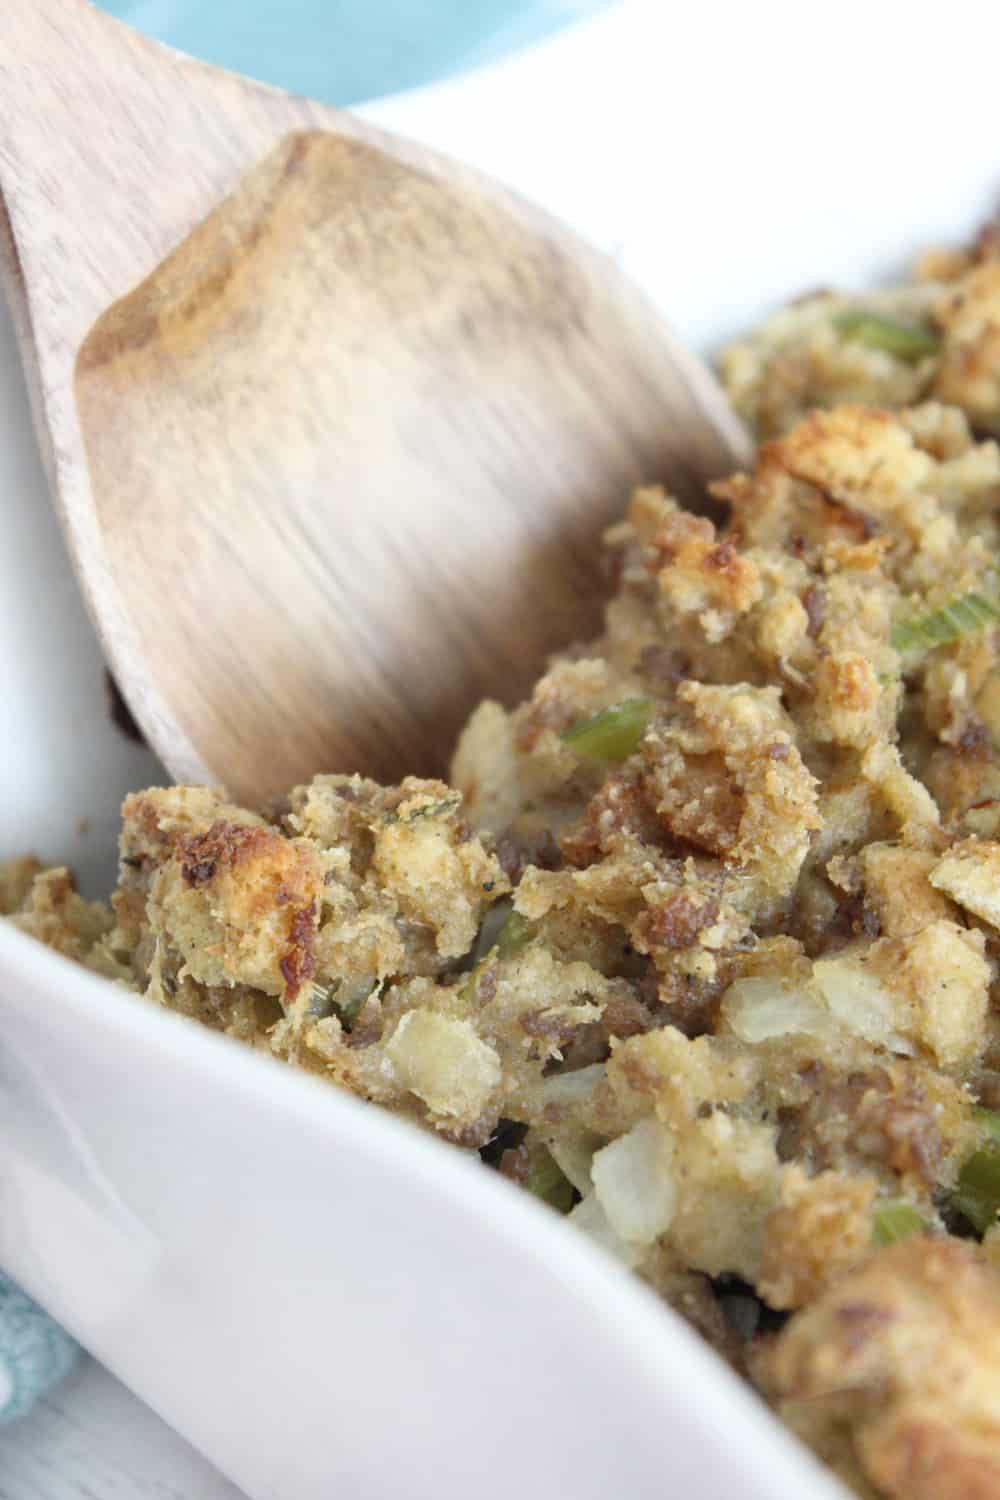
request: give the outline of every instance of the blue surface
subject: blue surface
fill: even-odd
[[[97,0],[107,10],[161,40],[213,62],[330,103],[344,105],[424,84],[491,61],[603,8],[611,0]]]
[[[36,1400],[65,1374],[75,1361],[78,1351],[76,1344],[64,1333],[8,1279],[0,1275],[0,1425],[12,1420],[28,1411]]]

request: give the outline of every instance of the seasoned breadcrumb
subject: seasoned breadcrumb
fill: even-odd
[[[898,1500],[993,1500],[1000,1490],[1000,1276],[977,1247],[954,1239],[919,1235],[869,1257],[793,1318],[781,1336],[757,1357],[756,1375],[786,1421],[848,1478],[859,1469],[879,1494]]]
[[[1000,434],[1000,235],[986,235],[972,251],[926,256],[915,284],[857,299],[828,292],[796,303],[722,358],[731,395],[763,440],[754,468],[711,487],[718,526],[654,487],[640,490],[606,540],[618,583],[599,638],[556,659],[523,705],[479,707],[456,747],[450,784],[413,778],[387,789],[358,776],[319,775],[265,817],[207,788],[150,789],[125,802],[119,883],[110,908],[81,901],[68,874],[25,859],[0,869],[0,909],[28,933],[148,998],[310,1071],[491,1160],[637,1271],[771,1398],[784,1418],[863,1494],[919,1500],[975,1500],[1000,1490],[1000,1115],[1000,1031],[1000,587],[997,576]]]

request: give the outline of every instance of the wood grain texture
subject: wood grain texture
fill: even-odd
[[[54,488],[86,593],[115,673],[149,739],[178,779],[224,780],[236,795],[255,801],[326,768],[384,775],[442,769],[458,724],[483,694],[515,700],[552,650],[595,627],[602,597],[596,539],[637,481],[660,479],[686,499],[745,454],[743,434],[706,369],[676,342],[613,265],[537,209],[469,170],[327,109],[207,68],[139,38],[81,0],[5,0],[0,15],[0,185],[12,234],[0,246]]]

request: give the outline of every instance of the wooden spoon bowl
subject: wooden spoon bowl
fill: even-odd
[[[235,796],[255,802],[320,770],[360,770],[383,777],[442,769],[459,723],[479,696],[518,697],[553,649],[594,629],[601,602],[597,538],[636,481],[658,480],[693,501],[705,480],[745,458],[744,435],[709,374],[669,333],[612,264],[542,212],[469,169],[326,108],[210,68],[154,44],[78,0],[5,0],[0,11],[0,246],[50,477],[87,598],[117,679],[148,738],[177,779],[224,781]]]

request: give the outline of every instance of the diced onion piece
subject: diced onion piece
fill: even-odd
[[[668,1228],[675,1212],[677,1188],[673,1165],[674,1145],[671,1131],[657,1120],[647,1119],[640,1122],[629,1132],[598,1151],[593,1158],[591,1174],[597,1197],[615,1233],[628,1243],[648,1246]]]
[[[414,1093],[435,1113],[446,1116],[479,1117],[501,1080],[501,1065],[494,1050],[480,1039],[468,1021],[427,1011],[412,1011],[403,1016],[386,1046],[386,1053],[403,1085]]]
[[[776,978],[752,976],[734,982],[725,993],[721,1005],[721,1013],[732,1031],[740,1040],[752,1044],[793,1033],[820,1034],[830,1030],[830,1017],[826,1006],[818,994],[803,987],[786,985]]]
[[[894,1032],[896,1019],[892,996],[875,975],[860,961],[850,958],[817,960],[813,967],[814,981],[831,1014],[848,1030],[866,1040],[886,1044]]]
[[[605,1080],[605,1064],[597,1063],[573,1071],[550,1075],[542,1081],[540,1090],[545,1106],[568,1107],[585,1102]]]
[[[615,1231],[596,1195],[592,1192],[581,1200],[569,1213],[567,1220],[629,1268],[633,1268],[641,1257],[642,1248],[623,1240]]]
[[[593,1137],[582,1135],[570,1134],[561,1136],[548,1142],[550,1152],[561,1170],[577,1190],[585,1197],[592,1189],[591,1171],[594,1154]]]

